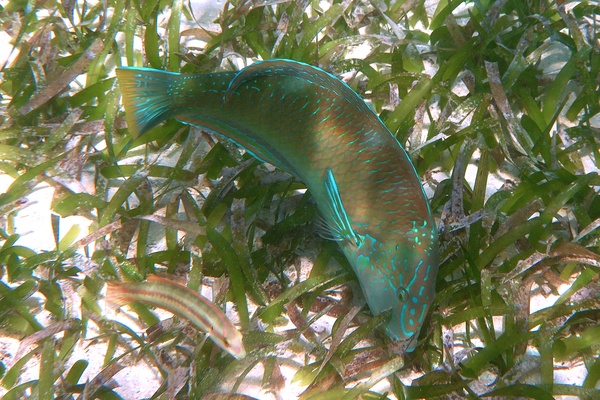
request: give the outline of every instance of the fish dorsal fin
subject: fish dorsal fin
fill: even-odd
[[[325,213],[323,220],[318,222],[321,231],[321,235],[325,238],[337,241],[351,241],[351,243],[358,245],[358,237],[351,226],[349,218],[343,205],[340,193],[333,173],[331,169],[327,167],[325,175],[325,186],[328,199]]]
[[[266,61],[258,61],[238,72],[235,77],[230,83],[224,98],[226,104],[229,97],[233,95],[237,89],[246,83],[251,81],[275,76],[283,78],[295,77],[300,78],[305,78],[304,81],[309,82],[304,75],[309,74],[315,74],[312,68],[306,64],[300,62],[285,60],[270,60]]]
[[[365,108],[370,110],[364,101],[346,84],[333,75],[321,69],[308,64],[296,61],[283,59],[272,59],[274,60],[257,61],[237,73],[235,77],[231,81],[224,97],[224,103],[228,103],[232,96],[238,95],[237,90],[244,85],[254,81],[262,81],[267,78],[276,77],[278,82],[286,81],[288,84],[294,80],[296,86],[296,90],[311,92],[318,90],[325,90],[334,97],[340,99],[344,99],[362,110]],[[272,90],[267,86],[262,90]]]

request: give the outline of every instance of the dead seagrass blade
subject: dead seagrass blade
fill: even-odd
[[[238,359],[245,358],[246,352],[242,340],[242,335],[224,313],[206,298],[186,287],[170,280],[153,275],[149,275],[146,282],[127,283],[117,282],[107,282],[107,301],[118,306],[137,301],[167,310],[181,318],[187,320],[200,330],[208,334],[215,344]]]

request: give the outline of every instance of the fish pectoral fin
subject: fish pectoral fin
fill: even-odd
[[[320,230],[321,236],[328,239],[338,241],[350,241],[357,246],[359,241],[357,233],[352,229],[348,215],[344,207],[334,175],[331,169],[327,168],[325,176],[325,186],[328,200],[324,214],[323,219],[318,222]]]
[[[345,240],[339,234],[338,232],[333,229],[330,224],[324,216],[318,215],[316,221],[315,221],[317,232],[320,236],[324,239],[335,241],[340,241]]]

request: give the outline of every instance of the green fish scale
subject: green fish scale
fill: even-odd
[[[397,172],[413,168],[405,153],[390,134],[383,135],[381,129],[385,129],[377,119],[359,119],[360,115],[350,109],[354,104],[345,101],[337,106],[342,108],[341,114],[332,115],[333,104],[324,101],[316,102],[310,99],[323,99],[324,92],[310,92],[303,81],[300,86],[295,80],[290,83],[274,76],[262,80],[270,92],[258,91],[256,82],[248,82],[234,90],[236,95],[230,95],[224,110],[232,110],[232,118],[252,131],[268,132],[270,146],[277,148],[278,158],[282,158],[295,167],[292,172],[309,186],[312,182],[319,183],[311,186],[311,193],[319,200],[326,201],[327,196],[321,184],[326,169],[330,168],[334,174],[348,214],[352,216],[353,227],[360,231],[360,227],[368,225],[372,231],[376,229],[392,233],[405,232],[412,227],[412,222],[428,220],[429,214],[427,207],[416,207],[423,203],[423,191],[417,177]],[[250,113],[241,113],[248,99],[254,97],[256,106]],[[299,90],[302,101],[292,102],[289,93],[297,95]],[[277,115],[272,115],[272,110],[278,110]],[[293,121],[303,121],[300,126]],[[302,92],[309,92],[303,97]],[[300,108],[294,108],[303,103]]]

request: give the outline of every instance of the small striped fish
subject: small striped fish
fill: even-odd
[[[377,116],[351,88],[335,77],[319,69],[302,63],[286,60],[270,60],[256,63],[236,73],[232,72],[205,74],[178,74],[144,68],[118,68],[117,75],[120,83],[129,129],[136,134],[142,134],[171,116],[185,123],[204,128],[235,142],[259,159],[270,163],[288,172],[305,183],[314,198],[327,226],[326,237],[337,241],[355,272],[371,310],[376,315],[391,308],[392,316],[385,328],[396,351],[413,351],[417,343],[417,337],[434,296],[438,262],[437,233],[426,196],[409,156]]]
[[[181,318],[187,320],[200,330],[207,333],[211,339],[222,349],[238,359],[244,358],[246,354],[242,339],[242,335],[235,327],[223,312],[201,295],[186,287],[169,280],[153,275],[149,275],[146,282],[131,283],[107,282],[107,301],[118,306],[137,301],[167,310]]]

